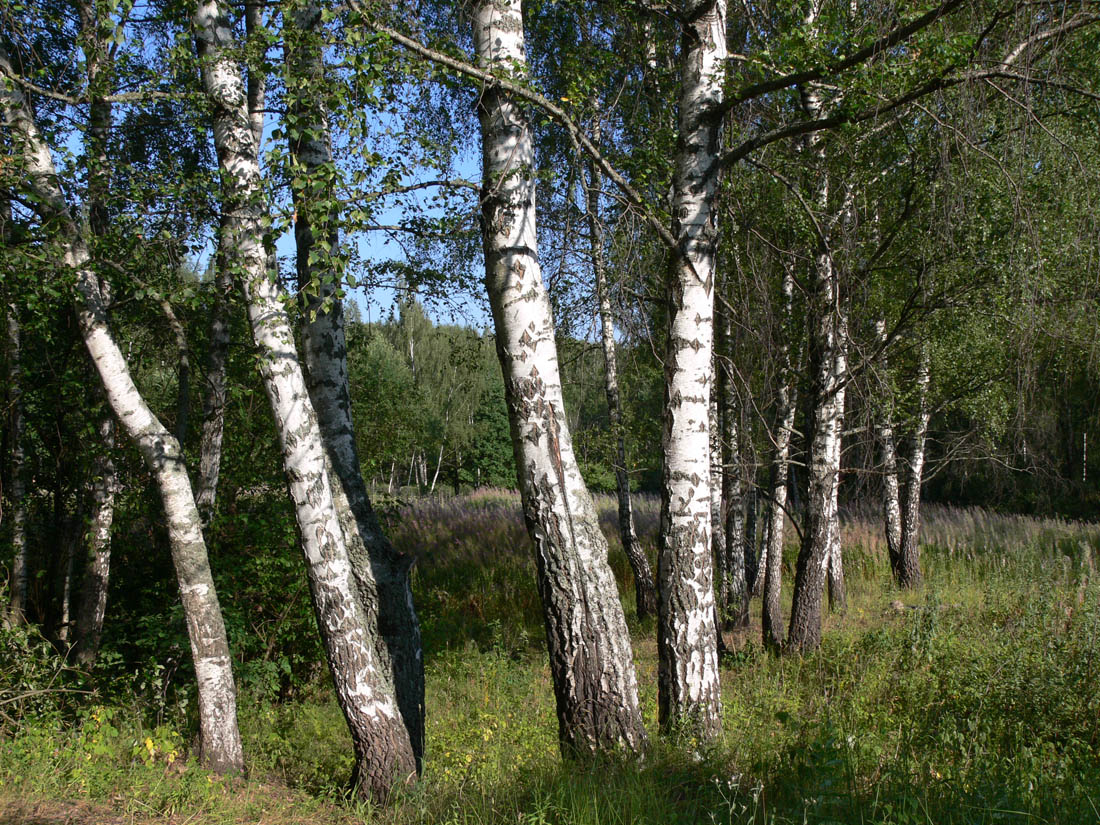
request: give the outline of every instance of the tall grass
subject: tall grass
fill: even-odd
[[[483,491],[460,499],[420,499],[387,514],[389,532],[397,545],[418,555],[413,580],[426,643],[428,738],[425,777],[387,810],[370,810],[343,797],[351,763],[348,736],[324,679],[291,703],[275,704],[242,697],[241,716],[252,777],[246,785],[211,779],[187,759],[189,720],[182,715],[152,727],[138,705],[84,703],[79,710],[42,711],[0,742],[0,798],[90,798],[137,817],[166,813],[195,822],[555,823],[585,825],[600,823],[1079,823],[1100,821],[1100,594],[1091,565],[1100,547],[1098,526],[995,515],[983,511],[925,507],[921,536],[927,585],[919,594],[893,589],[876,508],[851,508],[843,516],[843,540],[850,585],[849,610],[827,616],[823,649],[807,657],[773,658],[757,644],[758,624],[722,666],[725,735],[707,748],[668,745],[655,735],[656,650],[652,625],[631,624],[647,723],[654,737],[643,764],[564,764],[557,753],[555,718],[531,554],[517,496],[502,491]],[[628,615],[633,606],[629,570],[618,545],[613,499],[597,501]],[[644,546],[653,553],[658,515],[656,500],[639,496],[635,518]],[[798,544],[792,529],[784,560],[792,566]]]

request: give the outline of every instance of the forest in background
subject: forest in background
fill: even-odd
[[[4,154],[0,185],[4,315],[3,560],[8,565],[0,736],[18,753],[9,783],[46,770],[33,751],[102,758],[104,772],[182,762],[219,774],[282,772],[293,787],[332,793],[344,771],[362,805],[399,801],[390,816],[444,818],[464,804],[430,707],[442,678],[474,681],[491,654],[508,688],[552,695],[566,790],[590,759],[658,753],[629,795],[692,759],[706,766],[684,781],[700,807],[717,804],[705,772],[747,760],[785,783],[806,765],[762,738],[752,754],[729,749],[746,722],[739,694],[809,659],[826,669],[801,681],[800,730],[835,757],[829,710],[808,700],[844,645],[882,647],[878,665],[926,652],[912,684],[853,688],[865,660],[845,661],[851,731],[866,700],[870,731],[922,677],[963,683],[1007,653],[990,641],[970,659],[944,652],[988,623],[1019,633],[1022,646],[1074,634],[1045,661],[1069,694],[1092,678],[1095,538],[1099,274],[1096,224],[1099,8],[1092,2],[792,3],[430,3],[407,9],[303,3],[188,4],[84,0],[3,4],[0,61]],[[917,777],[943,777],[960,727],[924,744],[881,733],[898,795],[887,811],[870,794],[884,763],[849,744],[842,797],[787,794],[783,816],[837,816],[834,804],[890,822]],[[1077,697],[1044,723],[1032,795],[1010,800],[1037,815],[1093,802],[1087,765],[1097,746]],[[1025,770],[1030,746],[1005,726],[1034,683],[989,715],[983,754],[1009,749],[1006,765],[960,756],[958,782],[922,800],[947,812],[964,796],[985,819],[999,809],[990,789]],[[340,708],[318,728],[345,756],[298,772],[256,720]],[[409,801],[420,775],[454,798],[427,812]],[[548,766],[542,748],[537,776],[501,804],[522,817]],[[765,817],[729,801],[750,786],[723,779],[724,820]],[[1050,596],[1010,617],[1004,605],[1044,582]],[[496,817],[493,773],[476,781]],[[769,708],[784,726],[795,711]]]

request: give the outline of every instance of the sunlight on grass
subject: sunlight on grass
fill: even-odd
[[[921,823],[1090,822],[1100,820],[1100,602],[1093,567],[1100,545],[1098,527],[927,507],[922,534],[926,587],[917,595],[893,590],[874,513],[849,512],[843,524],[850,603],[845,615],[827,615],[823,649],[805,658],[777,658],[764,653],[754,635],[722,665],[725,734],[717,745],[698,755],[671,747],[656,736],[653,627],[633,625],[641,689],[653,745],[643,764],[564,764],[558,756],[552,691],[542,648],[541,615],[517,497],[493,491],[462,499],[420,501],[387,516],[394,541],[419,555],[414,584],[426,632],[428,747],[424,778],[387,810],[369,809],[345,798],[351,760],[348,733],[324,678],[283,704],[241,696],[241,724],[249,759],[250,781],[211,778],[188,757],[193,719],[178,713],[153,725],[141,703],[101,686],[98,698],[74,697],[40,706],[0,742],[0,799],[89,799],[141,820],[167,816],[191,822],[578,823]],[[653,552],[656,503],[643,499],[638,508],[643,544]],[[34,644],[6,638],[5,674],[18,654],[26,674]],[[613,561],[630,612],[629,570],[612,538]],[[613,501],[601,500],[605,530],[614,535]],[[791,545],[784,560],[791,566],[797,549]]]

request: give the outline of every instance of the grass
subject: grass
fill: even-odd
[[[372,810],[344,796],[351,763],[347,732],[324,679],[283,705],[241,698],[241,723],[250,766],[249,780],[212,778],[189,761],[186,717],[169,714],[158,727],[136,702],[77,696],[56,709],[38,708],[0,746],[0,821],[5,799],[100,805],[100,816],[196,823],[296,823],[335,822],[606,825],[612,823],[1100,823],[1100,592],[1091,568],[1100,546],[1100,528],[927,506],[922,533],[926,587],[916,595],[892,590],[875,512],[848,512],[843,531],[849,589],[848,611],[827,616],[822,650],[807,657],[776,658],[762,652],[756,635],[727,640],[738,649],[722,663],[725,735],[710,749],[673,746],[655,736],[656,650],[653,627],[634,620],[628,569],[614,537],[613,500],[599,502],[631,625],[652,750],[642,764],[563,764],[557,753],[555,715],[527,540],[515,496],[494,491],[459,499],[418,501],[389,516],[394,542],[419,554],[414,583],[424,628],[427,670],[428,748],[425,777],[386,810]],[[657,519],[655,501],[638,502],[638,531],[652,552]]]

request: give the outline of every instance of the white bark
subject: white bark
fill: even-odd
[[[810,277],[809,304],[812,421],[808,471],[809,476],[802,546],[797,566],[787,645],[797,652],[804,652],[818,648],[821,637],[822,602],[826,571],[838,557],[839,531],[837,504],[843,395],[843,383],[838,372],[846,364],[843,349],[843,317],[838,273],[833,258],[828,230],[819,223],[816,254]],[[813,203],[816,214],[826,215],[829,208],[829,178],[823,136],[816,133],[808,137],[806,143],[816,181]],[[827,109],[822,86],[812,83],[801,89],[802,108],[807,117],[820,118]],[[816,35],[816,25],[821,5],[820,0],[812,0],[806,26]]]
[[[384,801],[395,783],[406,781],[417,771],[412,749],[393,694],[392,685],[371,643],[373,631],[356,592],[356,583],[334,499],[320,427],[306,387],[285,305],[286,296],[268,267],[269,257],[263,243],[266,209],[255,139],[243,77],[232,56],[234,45],[231,30],[219,3],[199,1],[192,18],[201,65],[203,86],[212,107],[214,134],[222,175],[227,253],[246,304],[254,340],[260,354],[260,372],[275,420],[316,613],[340,705],[348,723],[356,753],[355,783],[361,796]]]
[[[927,431],[931,414],[928,396],[930,381],[930,355],[927,342],[920,349],[917,379],[918,410],[907,463],[908,467],[904,497],[904,508],[902,512],[901,544],[897,569],[897,583],[903,588],[917,588],[922,582],[919,540],[920,512],[920,494],[923,476]]]
[[[225,629],[201,533],[198,513],[178,442],[154,415],[133,382],[125,359],[107,323],[106,304],[99,280],[89,267],[90,258],[87,243],[72,220],[47,147],[19,88],[12,84],[0,90],[0,104],[29,188],[35,197],[40,213],[59,230],[62,264],[75,275],[78,301],[78,320],[84,341],[101,379],[112,410],[138,448],[158,484],[165,513],[171,550],[180,589],[198,682],[201,757],[211,768],[222,772],[243,770],[243,757],[236,717],[236,696]],[[6,54],[0,49],[0,70],[9,75],[14,74]]]
[[[630,640],[595,507],[580,475],[564,410],[551,311],[538,260],[532,139],[528,123],[510,94],[493,85],[483,90],[478,106],[483,148],[483,230],[487,288],[495,324],[497,350],[504,377],[515,460],[528,530],[533,539],[559,723],[559,740],[563,753],[580,755],[610,751],[642,752],[645,742]],[[475,48],[479,67],[522,77],[526,65],[520,0],[480,0],[472,10]]]
[[[214,515],[222,454],[227,390],[227,370],[230,333],[228,306],[232,284],[225,253],[222,249],[224,230],[222,226],[218,236],[218,249],[215,259],[215,278],[209,337],[209,349],[207,358],[206,385],[203,401],[203,415],[199,454],[199,468],[196,497],[196,502],[202,518],[203,527],[207,527]]]
[[[886,335],[885,322],[880,319],[875,324],[877,345],[881,348],[878,361],[880,395],[882,400],[882,408],[876,423],[876,432],[882,456],[883,513],[888,554],[894,576],[898,578],[902,537],[899,485],[896,448],[893,424],[893,406],[888,375],[888,362],[886,350]]]
[[[834,435],[832,441],[830,457],[831,509],[835,515],[828,525],[827,578],[830,609],[841,610],[846,606],[846,593],[839,519],[838,495],[841,476],[842,438],[848,376],[847,359],[847,319],[842,308],[837,307],[838,321],[837,346],[835,357],[835,373],[838,386],[835,395]]]
[[[310,259],[329,260],[338,252],[338,236],[332,202],[336,195],[325,182],[333,164],[328,113],[324,106],[325,69],[321,49],[320,6],[310,4],[293,13],[286,31],[289,101],[303,132],[290,148],[301,167],[310,195],[295,193],[296,214],[297,274],[304,305],[300,328],[309,392],[317,413],[326,448],[338,484],[334,485],[344,538],[379,666],[391,683],[419,771],[424,749],[424,672],[420,630],[411,592],[410,574],[413,558],[396,550],[385,535],[372,508],[358,459],[352,414],[343,308],[339,292],[338,273]],[[432,486],[433,491],[444,454],[441,445]]]
[[[769,521],[766,532],[766,549],[763,555],[764,579],[762,613],[762,633],[764,646],[775,651],[783,644],[783,631],[780,598],[788,483],[790,445],[796,414],[791,353],[794,278],[790,268],[785,268],[782,282],[783,302],[783,322],[780,334],[779,378],[776,411],[776,429],[774,437],[774,450],[771,467]]]
[[[713,378],[711,368],[716,240],[717,236],[715,201],[719,178],[719,122],[712,114],[722,98],[727,53],[726,0],[706,0],[701,3],[684,3],[677,155],[673,185],[672,211],[680,254],[675,258],[670,279],[671,324],[665,364],[666,393],[662,443],[664,455],[661,531],[659,541],[658,700],[660,725],[666,730],[689,732],[705,742],[721,732],[721,709],[717,659],[710,515],[709,404]]]
[[[115,442],[115,420],[108,414],[103,417],[98,428],[100,441],[104,451],[96,457],[91,488],[93,508],[91,520],[85,539],[87,561],[77,616],[73,660],[80,666],[87,667],[94,663],[97,655],[105,618],[109,581],[111,546],[111,531],[114,515],[114,503],[119,481],[117,469],[111,456]]]

